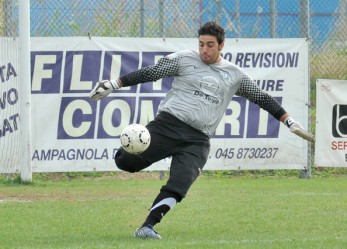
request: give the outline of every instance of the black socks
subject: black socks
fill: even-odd
[[[182,198],[177,194],[163,190],[161,190],[161,191],[154,201],[149,214],[146,220],[142,226],[142,227],[145,226],[149,225],[153,226],[160,222],[161,220],[167,212],[175,206],[177,202],[180,202]]]

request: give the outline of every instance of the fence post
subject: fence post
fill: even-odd
[[[275,38],[276,36],[276,4],[275,0],[270,0],[270,36],[271,38]]]
[[[20,119],[21,147],[21,159],[20,161],[21,177],[22,182],[32,182],[31,154],[31,93],[30,60],[30,0],[19,0],[19,50],[20,54],[19,67],[20,90],[19,94],[20,100]]]
[[[238,36],[241,37],[241,29],[240,14],[240,3],[239,1],[241,0],[236,0],[235,6],[236,12],[236,18],[237,28],[236,28]]]
[[[300,36],[302,37],[306,37],[306,38],[310,37],[310,30],[309,26],[310,18],[309,4],[309,0],[300,0],[299,2],[300,6],[299,11],[299,28]],[[308,154],[307,165],[307,169],[305,170],[301,170],[300,173],[299,177],[301,178],[305,178],[306,179],[311,177],[311,147],[310,149],[311,144],[309,144],[309,147],[307,152]],[[310,81],[309,83],[310,76],[308,76],[308,83],[309,85],[307,94],[310,96]],[[309,114],[308,127],[311,127],[310,116],[310,111],[308,110]],[[309,107],[310,103],[306,103],[308,104]]]
[[[347,19],[347,0],[340,0],[340,9],[341,15],[340,13],[341,19],[339,27],[339,32],[341,33],[342,37],[342,39],[347,39],[347,25],[346,27]]]
[[[0,14],[0,36],[4,36],[5,32],[5,19],[6,21],[5,17],[5,13],[4,15],[5,11],[4,6],[5,5],[4,0],[0,0],[0,13],[4,13],[2,14]]]
[[[144,0],[141,0],[140,5],[140,37],[144,37]]]
[[[222,17],[222,9],[221,2],[220,0],[216,0],[217,9],[216,14],[216,22],[220,25],[221,25]]]
[[[159,3],[159,35],[160,37],[164,37],[165,36],[165,32],[164,28],[165,22],[164,17],[165,19],[164,10],[164,0],[160,0]]]
[[[300,6],[299,11],[299,28],[300,36],[303,37],[310,37],[309,23],[310,21],[309,2],[309,0],[300,0],[299,2]]]

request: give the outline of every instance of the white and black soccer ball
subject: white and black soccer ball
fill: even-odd
[[[121,144],[125,151],[132,154],[139,154],[143,152],[149,147],[151,138],[150,134],[148,130],[145,126],[138,124],[131,124],[126,127],[123,130],[121,134],[120,139]]]

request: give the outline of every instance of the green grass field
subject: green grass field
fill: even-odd
[[[281,249],[306,248],[323,249],[347,248],[347,177],[334,177],[303,179],[292,177],[220,177],[202,176],[197,180],[184,200],[180,203],[155,227],[161,235],[163,240],[148,240],[136,239],[132,236],[135,230],[143,221],[154,198],[165,181],[155,177],[143,177],[123,179],[112,177],[81,178],[69,180],[38,180],[29,185],[11,184],[4,182],[0,183],[0,249],[15,248],[65,248],[200,248],[277,248]]]

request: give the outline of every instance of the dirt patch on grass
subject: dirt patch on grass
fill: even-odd
[[[134,173],[120,172],[119,174],[118,172],[114,178],[115,179],[120,180],[137,179],[158,179],[162,177],[162,175],[167,175],[167,173],[162,172],[142,172]]]
[[[162,179],[169,173],[165,172],[160,172],[158,171],[154,172],[144,171],[142,172],[133,173],[123,172],[80,172],[58,173],[46,173],[34,174],[33,179],[41,180],[56,181],[72,180],[76,179],[81,180],[118,180],[141,179]]]
[[[34,173],[32,183],[26,184],[22,184],[19,182],[12,182],[9,180],[3,184],[5,186],[4,191],[0,191],[0,205],[4,205],[12,203],[25,204],[40,201],[63,201],[80,202],[100,200],[116,200],[124,198],[143,196],[149,195],[148,193],[144,193],[142,189],[134,190],[134,187],[127,187],[135,185],[136,179],[141,180],[153,180],[160,181],[161,172],[145,172],[135,173],[115,172],[71,173]],[[133,183],[125,183],[130,180]],[[118,185],[117,182],[123,182]]]
[[[32,200],[28,200],[18,199],[12,198],[10,199],[0,199],[0,204],[2,204],[10,202],[16,202],[23,203],[32,202]]]

